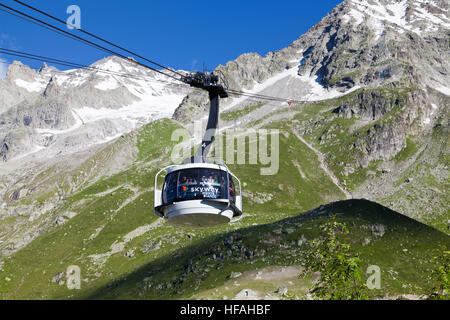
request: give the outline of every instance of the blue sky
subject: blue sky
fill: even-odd
[[[262,55],[284,48],[318,22],[342,0],[317,0],[313,1],[295,0],[243,0],[213,1],[199,0],[193,1],[131,0],[127,1],[105,0],[43,0],[37,1],[23,0],[66,21],[69,16],[66,11],[69,5],[78,5],[81,10],[81,27],[90,32],[96,34],[159,63],[178,69],[190,70],[201,69],[204,61],[209,70],[236,58],[242,53],[256,52]],[[90,64],[106,56],[107,54],[51,32],[0,11],[0,46],[50,57],[86,64]],[[4,4],[32,13],[12,0],[4,0]],[[42,63],[23,60],[23,62],[34,67],[39,67]],[[0,58],[10,62],[15,59],[0,54]]]

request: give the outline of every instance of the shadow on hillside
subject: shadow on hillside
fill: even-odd
[[[91,299],[112,299],[123,296],[124,292],[133,292],[144,278],[158,274],[165,269],[175,274],[185,271],[190,261],[208,255],[209,251],[230,236],[238,238],[244,235],[259,233],[263,234],[285,224],[311,222],[318,221],[318,225],[331,216],[337,214],[338,219],[343,219],[347,222],[357,220],[362,223],[371,225],[378,224],[383,224],[391,231],[400,233],[406,231],[417,239],[423,239],[425,235],[449,244],[450,237],[439,231],[374,202],[366,200],[357,200],[353,199],[336,202],[321,206],[315,209],[299,215],[268,224],[247,227],[227,233],[220,234],[203,239],[200,243],[180,249],[169,256],[159,258],[136,270],[123,279],[116,279],[111,281],[106,285],[96,290],[84,298]]]

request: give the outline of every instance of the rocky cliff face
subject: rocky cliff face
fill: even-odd
[[[448,17],[448,2],[438,1],[349,0],[342,3],[298,41],[308,48],[300,72],[310,72],[318,75],[326,86],[351,87],[356,85],[375,86],[389,82],[400,82],[407,85],[409,81],[424,84],[429,80],[435,85],[445,86],[447,73],[449,68],[449,54],[446,48],[449,35],[450,21]]]

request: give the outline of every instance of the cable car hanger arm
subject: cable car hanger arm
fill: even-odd
[[[185,160],[185,163],[205,163],[207,155],[211,146],[214,141],[219,119],[219,98],[228,98],[228,94],[226,90],[219,82],[219,77],[213,73],[204,73],[198,72],[194,74],[182,77],[182,81],[193,87],[208,91],[209,95],[210,104],[209,117],[204,137],[203,137],[201,145],[194,156]]]

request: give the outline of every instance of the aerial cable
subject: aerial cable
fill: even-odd
[[[51,31],[68,38],[79,42],[94,48],[100,50],[109,54],[111,54],[111,52],[93,45],[83,40],[78,39],[74,36],[69,33],[64,33],[60,31],[54,29],[48,26],[38,22],[32,20],[14,13],[4,9],[0,8],[0,11],[2,11],[18,18],[34,24],[41,27]],[[0,4],[0,6],[5,6],[1,4]]]
[[[286,99],[273,97],[265,96],[260,96],[255,94],[243,92],[231,90],[228,90],[228,92],[232,95],[242,96],[256,98],[265,99],[263,100],[277,101],[284,102],[285,100]]]
[[[165,83],[165,84],[184,88],[188,88],[188,86],[182,83],[179,84],[166,81],[149,77],[117,72],[112,71],[99,68],[66,61],[47,57],[39,56],[22,52],[7,49],[3,48],[0,48],[0,53],[7,55],[15,56],[37,61],[46,62],[52,63],[69,67],[82,69],[90,71],[96,71],[117,76],[133,79],[140,79],[148,81],[158,82]],[[256,101],[261,102],[261,100],[268,100],[274,102],[284,102],[284,100],[262,98],[257,96],[241,94],[242,93],[229,93],[235,96],[244,96],[252,100]],[[60,73],[64,73],[63,71],[59,71]]]
[[[88,66],[72,62],[70,62],[53,58],[45,57],[28,53],[18,51],[9,49],[3,48],[0,47],[0,50],[5,52],[2,53],[13,55],[17,54],[22,56],[23,55],[30,56],[30,57],[42,59],[46,61],[51,62],[58,64],[62,64],[71,66],[75,66],[79,68],[87,68]]]
[[[68,38],[79,42],[92,47],[96,49],[100,49],[90,44],[75,38],[75,37],[63,33],[53,29],[47,26],[36,22],[30,19],[26,18],[14,13],[4,9],[0,8],[0,11],[2,11],[9,14],[14,16],[18,18],[26,21],[41,27],[49,30],[63,36]],[[103,51],[109,54],[111,53],[106,51],[107,50],[101,50]]]
[[[87,70],[90,71],[96,71],[108,74],[134,79],[139,79],[148,81],[159,82],[178,87],[188,88],[187,84],[180,83],[176,83],[165,81],[161,79],[156,79],[149,76],[136,75],[107,70],[95,67],[83,65],[82,64],[41,56],[27,53],[3,48],[0,48],[0,53],[4,54],[43,62],[47,62],[74,68]],[[55,72],[63,73],[65,72],[59,70]],[[9,64],[1,62],[0,63],[5,64]]]
[[[103,51],[105,51],[113,55],[118,56],[124,59],[132,62],[168,77],[172,78],[178,81],[183,81],[180,79],[165,73],[161,71],[146,65],[142,63],[111,50],[104,47],[100,45],[85,39],[76,35],[74,35],[64,30],[38,19],[20,11],[0,3],[0,7],[1,6],[28,18],[52,28],[70,36],[78,39],[82,41],[90,44]]]
[[[23,54],[20,54],[16,53],[16,54],[4,51],[3,52],[0,48],[0,53],[2,54],[11,55],[13,56],[25,58],[35,60],[46,62],[51,62],[56,64],[63,65],[69,67],[74,67],[74,65],[70,64],[65,64],[67,63],[53,61],[49,60],[45,60],[28,56]]]
[[[233,90],[229,89],[228,92],[232,95],[242,96],[260,99],[272,101],[294,103],[301,104],[299,103],[304,103],[307,101],[292,100],[294,99],[284,98],[274,97],[270,96],[255,94],[241,91]]]
[[[243,95],[250,95],[255,97],[259,97],[263,99],[275,100],[287,102],[292,101],[290,102],[295,102],[300,103],[305,101],[301,101],[288,98],[283,98],[270,96],[247,92],[237,90],[229,89],[228,88],[228,92]]]
[[[35,11],[40,13],[44,15],[65,25],[68,25],[87,35],[88,35],[96,39],[104,42],[108,44],[126,52],[140,58],[157,66],[174,73],[180,76],[183,76],[183,74],[165,66],[153,61],[133,52],[115,44],[103,38],[89,32],[85,30],[76,28],[76,27],[56,17],[36,8],[32,6],[21,1],[15,0],[14,1]]]
[[[188,88],[188,85],[184,83],[176,83],[170,82],[160,79],[156,79],[149,76],[145,76],[119,72],[115,71],[106,70],[104,69],[64,60],[42,56],[24,52],[2,48],[0,46],[0,53],[13,56],[20,57],[32,60],[51,63],[68,67],[82,69],[90,71],[95,71],[118,76],[133,79],[140,79],[144,80],[164,83],[169,85],[181,87]],[[230,95],[237,96],[241,96],[261,102],[261,100],[266,100],[274,102],[287,102],[288,99],[273,97],[242,92],[233,90],[229,90]],[[62,71],[59,72],[63,73]]]
[[[107,70],[95,67],[69,61],[37,55],[29,53],[3,48],[0,47],[0,52],[4,54],[21,57],[25,58],[44,62],[48,62],[60,65],[77,68],[84,69],[92,71],[97,71],[105,73],[129,78],[141,79],[145,79],[152,80],[169,84],[173,84],[173,83],[149,77],[125,73],[119,73],[121,72]],[[277,102],[283,102],[286,100],[280,98],[265,96],[256,95],[249,93],[243,93],[232,90],[230,90],[230,94],[237,96],[243,96],[257,100],[267,100]],[[179,86],[188,86],[185,84],[181,83],[175,85]]]
[[[162,74],[183,83],[186,83],[180,79],[168,75],[148,66],[142,64],[132,59],[126,57],[113,51],[96,44],[77,36],[71,34],[65,31],[16,10],[2,4],[0,4],[2,6],[31,18],[30,19],[20,16],[6,10],[0,8],[0,10],[37,25],[74,40],[111,54],[118,56],[133,63],[135,63],[151,70]],[[291,99],[274,97],[246,92],[231,89],[227,89],[229,93],[234,96],[241,96],[251,98],[280,102],[297,103],[305,103],[302,101],[296,101]],[[58,59],[45,58],[47,61],[61,65],[86,69],[89,68],[94,68],[88,66],[65,62],[61,63],[56,60]],[[103,72],[107,73],[110,71],[102,70],[97,70]],[[30,57],[21,56],[20,57],[31,59]],[[130,77],[137,77],[134,75],[130,75]],[[32,59],[34,60],[43,61],[39,59]],[[4,53],[6,54],[13,55],[10,53]],[[36,21],[29,20],[31,19]]]
[[[117,55],[123,58],[143,66],[157,72],[162,73],[155,69],[148,66],[142,64],[134,60],[117,53],[113,51],[91,42],[85,39],[71,34],[52,25],[49,26],[67,34],[70,38],[75,40],[77,39],[82,41],[82,43],[95,46],[96,48],[111,54]],[[236,90],[228,89],[231,95],[236,95],[250,97],[260,98],[266,100],[293,103],[304,103],[304,101],[298,101],[286,98],[281,98],[245,92]],[[184,75],[174,70],[164,66],[146,58],[106,40],[93,34],[81,29],[78,29],[79,31],[113,46],[134,55],[160,67],[183,77]],[[57,21],[66,25],[68,24],[62,20],[47,13],[31,6],[18,0],[13,0],[16,2],[35,11],[40,13]],[[176,78],[164,73],[161,74],[172,78],[182,82],[184,82],[180,79]],[[32,17],[31,18],[45,24],[50,25],[37,19]],[[25,14],[21,12],[5,6],[10,9],[25,15]],[[60,32],[57,33],[61,34]]]

